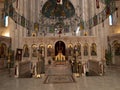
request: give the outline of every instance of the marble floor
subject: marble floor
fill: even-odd
[[[79,78],[75,78],[76,82],[74,83],[70,83],[54,84],[43,84],[44,80],[45,77],[39,78],[40,79],[32,78],[19,78],[9,77],[8,72],[1,72],[0,75],[0,90],[120,90],[120,67],[108,67],[110,68],[106,68],[105,73],[105,75],[103,76],[88,76],[90,77],[83,76]]]

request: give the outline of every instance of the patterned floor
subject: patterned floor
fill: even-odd
[[[49,75],[51,76],[47,76],[45,79],[44,84],[50,84],[53,83],[51,84],[64,83],[74,83],[75,81],[75,80],[72,75]]]
[[[52,84],[45,84],[42,82],[44,82],[46,78],[47,77],[43,76],[40,78],[16,78],[12,76],[10,77],[9,78],[8,71],[0,73],[0,90],[120,90],[120,67],[105,67],[105,75],[103,76],[88,76],[90,77],[85,76],[79,77],[75,77],[75,83],[68,83]]]
[[[73,78],[70,65],[67,63],[65,64],[56,64],[58,65],[55,64],[48,66],[45,71],[46,71],[45,74],[46,76],[44,82],[46,84],[53,83],[57,84],[55,83],[71,83],[75,82],[74,78]]]

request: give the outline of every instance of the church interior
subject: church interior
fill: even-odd
[[[119,82],[120,80],[120,0],[0,0],[0,62],[0,90],[32,90],[36,90],[40,89],[45,90],[67,90],[65,89],[74,90],[120,90]]]

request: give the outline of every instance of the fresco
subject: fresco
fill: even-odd
[[[69,18],[71,17],[75,14],[75,10],[72,4],[69,0],[62,0],[62,4],[57,4],[57,0],[49,0],[43,5],[42,12],[42,13],[45,17],[50,18],[63,18],[61,19],[65,18]]]

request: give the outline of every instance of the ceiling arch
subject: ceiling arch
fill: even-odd
[[[50,18],[62,18],[63,19],[72,17],[75,13],[75,10],[73,4],[68,0],[62,0],[62,4],[57,4],[57,0],[49,0],[43,5],[42,12],[42,13],[45,17]]]

